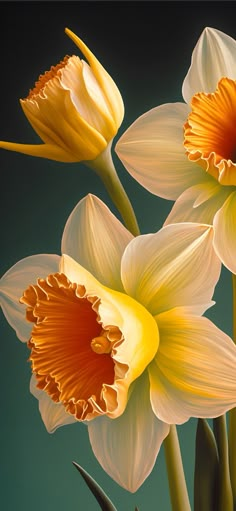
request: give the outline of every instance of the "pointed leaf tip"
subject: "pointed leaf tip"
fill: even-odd
[[[203,419],[199,419],[198,422],[196,438],[195,466],[194,483],[194,511],[214,511],[219,498],[218,491],[219,462],[218,451],[214,435],[207,421]]]
[[[84,480],[96,499],[102,511],[117,511],[117,510],[106,494],[98,484],[80,465],[73,461],[74,462],[72,462],[75,467],[80,473]]]

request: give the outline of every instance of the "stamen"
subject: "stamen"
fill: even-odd
[[[103,330],[101,333],[101,335],[92,339],[91,343],[91,347],[94,352],[98,354],[103,354],[107,353],[107,354],[111,352],[112,346],[111,342],[108,339],[105,331]]]

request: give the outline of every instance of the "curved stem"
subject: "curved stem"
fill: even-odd
[[[173,424],[170,428],[170,432],[164,441],[165,455],[168,476],[170,492],[172,507],[172,511],[191,511],[191,509],[187,490],[180,449],[176,427]]]
[[[236,408],[235,408],[229,412],[229,459],[230,473],[232,489],[234,502],[234,511],[236,511]],[[233,298],[233,339],[236,344],[236,275],[232,274]]]
[[[216,440],[218,449],[219,459],[219,500],[218,507],[219,511],[234,511],[233,502],[233,498],[230,478],[229,467],[228,442],[227,433],[227,429],[226,416],[224,415],[213,420],[214,430]]]
[[[140,232],[135,214],[129,199],[120,181],[115,168],[114,165],[111,154],[111,142],[107,147],[104,152],[99,155],[95,160],[89,161],[84,162],[87,166],[93,169],[101,179],[111,198],[121,215],[123,219],[125,225],[130,232],[135,236],[139,235]]]

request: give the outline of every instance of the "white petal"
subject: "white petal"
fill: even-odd
[[[236,346],[231,339],[206,318],[200,317],[179,317],[174,313],[169,312],[161,315],[157,318],[158,325],[160,329],[160,345],[156,357],[149,367],[152,406],[158,418],[168,423],[180,424],[186,421],[191,417],[210,418],[219,416],[235,406],[236,402]]]
[[[95,455],[105,471],[120,485],[131,492],[135,492],[141,485],[148,476],[152,470],[162,443],[169,431],[169,426],[156,418],[152,410],[150,403],[149,383],[147,373],[144,373],[134,384],[132,393],[125,411],[122,416],[114,420],[104,417],[96,419],[89,423],[88,428],[90,441]]]
[[[215,216],[213,224],[214,228],[214,239],[213,241],[215,249],[222,262],[232,273],[236,274],[236,192],[233,192],[228,198],[224,204]]]
[[[171,211],[166,220],[164,225],[181,222],[197,222],[212,225],[215,214],[225,201],[230,193],[229,187],[225,186],[219,185],[214,178],[204,183],[199,184],[189,188],[184,192],[180,196],[175,203]]]
[[[103,284],[118,290],[123,290],[120,275],[120,264],[122,255],[126,246],[133,237],[131,234],[111,212],[105,204],[94,195],[89,194],[79,202],[72,212],[67,221],[62,238],[62,252],[70,256],[78,262],[98,279]]]
[[[213,28],[207,27],[203,31],[193,51],[191,65],[185,78],[182,91],[184,100],[188,103],[190,103],[192,96],[197,93],[200,92],[210,93],[215,91],[218,81],[223,77],[227,77],[232,79],[236,79],[236,41],[226,34]]]
[[[36,387],[37,382],[34,373],[31,378],[30,385],[30,391],[39,402],[39,410],[43,421],[48,432],[49,433],[53,433],[58,427],[76,422],[77,422],[74,417],[66,412],[64,407],[62,403],[56,403],[51,399],[47,393],[41,390]]]
[[[4,274],[0,281],[0,288],[1,306],[4,314],[7,320],[13,329],[15,329],[17,335],[21,341],[28,341],[32,327],[32,323],[28,323],[25,317],[25,305],[19,303],[19,300],[23,294],[23,291],[31,284],[36,283],[37,278],[44,278],[51,273],[59,272],[59,266],[60,258],[58,255],[46,254],[40,254],[27,257],[19,261]]]
[[[212,246],[213,228],[206,225],[189,223],[173,224],[165,227],[155,234],[149,234],[138,237],[131,241],[124,253],[122,260],[122,280],[126,292],[142,304],[154,315],[174,307],[187,306],[197,306],[196,311],[211,300],[220,272],[221,264]]]
[[[183,143],[183,126],[187,119],[189,112],[189,107],[182,103],[173,103],[159,106],[147,112],[136,120],[121,137],[116,145],[115,149],[122,162],[128,171],[141,185],[154,194],[169,199],[175,199],[187,188],[200,181],[204,172],[200,167],[197,168],[190,162],[185,154]]]

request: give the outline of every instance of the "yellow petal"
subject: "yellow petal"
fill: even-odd
[[[15,143],[0,141],[0,148],[32,156],[35,156],[63,162],[74,162],[78,160],[70,153],[65,151],[60,147],[55,145],[45,144],[39,145]]]
[[[159,338],[158,329],[155,320],[144,307],[130,297],[124,294],[101,285],[90,273],[68,256],[64,255],[61,260],[60,271],[65,274],[72,283],[77,283],[85,286],[87,293],[92,296],[98,296],[101,300],[99,307],[99,313],[102,319],[103,325],[113,325],[118,327],[124,336],[124,341],[116,349],[114,360],[121,364],[125,364],[130,367],[124,379],[117,379],[116,384],[118,395],[118,408],[109,414],[113,417],[117,417],[122,413],[125,407],[127,399],[127,392],[130,385],[142,373],[154,356],[158,348]]]
[[[88,160],[96,158],[106,147],[107,143],[103,136],[92,126],[88,123],[78,111],[72,101],[70,90],[64,89],[59,80],[55,78],[45,84],[44,95],[38,95],[35,100],[28,99],[20,101],[25,114],[33,127],[38,133],[40,137],[44,140],[45,138],[44,134],[51,138],[52,141],[63,148],[67,152],[71,153],[75,161]]]

